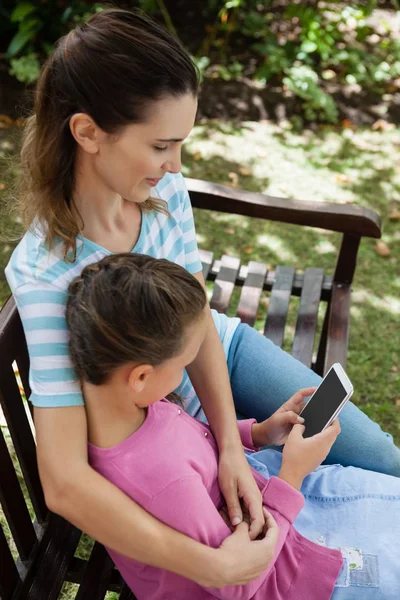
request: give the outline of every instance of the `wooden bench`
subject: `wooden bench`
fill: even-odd
[[[270,292],[269,305],[264,327],[264,334],[281,346],[291,296],[299,296],[300,300],[291,354],[322,375],[336,360],[345,366],[349,329],[349,317],[351,285],[356,265],[358,247],[362,236],[379,238],[381,234],[379,217],[375,212],[357,206],[318,203],[274,198],[259,194],[241,191],[210,183],[188,179],[193,207],[208,209],[341,232],[343,236],[334,274],[326,274],[318,267],[306,269],[304,273],[297,273],[293,267],[281,265],[270,271],[266,265],[252,261],[242,266],[237,258],[225,255],[215,261],[211,251],[201,251],[205,279],[214,283],[211,305],[220,311],[227,312],[234,288],[241,288],[236,312],[244,322],[254,326],[262,291]],[[4,530],[0,528],[0,600],[57,600],[64,580],[80,584],[75,600],[104,600],[107,590],[120,592],[120,600],[133,600],[134,596],[123,583],[103,547],[96,542],[88,562],[74,556],[81,532],[61,518],[49,512],[46,507],[37,469],[35,443],[27,408],[23,401],[13,367],[17,364],[26,398],[30,395],[28,379],[29,361],[23,330],[14,302],[11,297],[0,312],[0,400],[15,450],[15,455],[0,429],[0,501],[10,529],[7,540]],[[322,301],[326,308],[315,360],[313,354],[319,305]],[[17,457],[32,505],[34,514],[30,515],[17,475],[15,463]],[[15,546],[13,555],[9,542],[11,535]]]

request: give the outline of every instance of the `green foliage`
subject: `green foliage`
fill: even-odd
[[[189,39],[189,49],[203,77],[217,77],[227,80],[238,79],[244,76],[255,80],[261,85],[285,86],[287,91],[301,99],[305,117],[333,122],[337,119],[338,111],[326,91],[328,80],[341,85],[355,85],[381,94],[385,93],[400,75],[400,41],[390,34],[388,25],[380,21],[378,33],[368,19],[378,6],[378,0],[352,1],[300,2],[296,0],[206,0],[200,9],[194,8],[193,15],[199,32],[198,39]],[[47,55],[56,39],[97,10],[101,10],[102,3],[94,4],[86,0],[47,2],[33,2],[4,0],[0,12],[0,34],[10,41],[7,45],[7,57],[11,66],[11,73],[26,83],[34,82],[38,74],[38,65]],[[185,34],[184,30],[177,32],[174,21],[176,10],[173,4],[164,0],[127,0],[116,4],[141,8],[145,12],[162,21],[174,35]],[[398,9],[397,0],[392,0],[393,8]]]

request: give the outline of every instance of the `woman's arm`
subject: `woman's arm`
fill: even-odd
[[[255,539],[262,530],[264,523],[261,495],[245,458],[237,424],[225,355],[209,307],[207,307],[209,325],[205,339],[195,360],[187,369],[189,376],[199,398],[219,447],[220,454],[219,465],[219,484],[225,499],[232,524],[236,525],[242,518],[242,514],[239,497],[243,499],[249,510],[252,521],[250,532],[251,538]],[[205,288],[204,279],[201,272],[194,275]]]
[[[34,413],[36,431],[39,471],[48,507],[102,543],[122,554],[144,563],[174,572],[205,586],[220,587],[227,585],[245,584],[257,577],[267,567],[268,559],[262,547],[247,539],[245,546],[238,535],[232,534],[228,548],[212,549],[168,527],[149,514],[89,466],[87,454],[87,423],[84,406],[57,408],[35,408]]]

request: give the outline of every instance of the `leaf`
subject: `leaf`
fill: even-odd
[[[244,253],[247,254],[252,254],[253,252],[253,247],[249,246],[248,246],[244,248]]]
[[[229,172],[228,175],[229,179],[232,181],[232,185],[235,186],[237,186],[239,181],[239,177],[237,173],[235,172]]]
[[[0,191],[3,191],[5,188],[6,187],[4,183],[0,183]]]
[[[34,36],[38,29],[29,29],[24,31],[18,31],[11,41],[9,45],[7,50],[7,54],[9,58],[16,56]]]
[[[198,151],[193,154],[193,160],[197,161],[201,159],[202,157],[202,155],[200,151]]]
[[[16,22],[21,21],[27,16],[33,12],[37,10],[37,9],[32,3],[28,2],[21,2],[23,3],[18,3],[16,7],[12,13],[10,18],[11,22]]]
[[[399,398],[395,400],[395,402],[396,406],[400,407],[400,398]]]
[[[389,216],[389,220],[393,221],[397,221],[400,220],[400,210],[395,210],[391,212]]]
[[[8,116],[9,115],[0,114],[0,129],[8,128],[9,127],[13,126],[14,122],[13,119]]]
[[[375,249],[376,253],[382,257],[386,257],[390,255],[391,251],[387,243],[381,240],[376,241]]]
[[[336,181],[339,183],[348,183],[350,182],[350,178],[346,175],[342,174],[338,174],[336,177]]]
[[[245,176],[250,176],[252,175],[252,171],[249,169],[245,167],[240,167],[238,170],[240,174],[240,175]]]

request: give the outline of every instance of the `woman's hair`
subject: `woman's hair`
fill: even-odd
[[[152,103],[168,96],[178,97],[187,93],[197,94],[199,81],[198,72],[190,57],[178,40],[154,21],[137,10],[129,11],[112,8],[94,14],[89,20],[60,39],[42,69],[35,92],[34,114],[26,122],[21,153],[21,172],[17,209],[26,228],[37,222],[45,227],[46,243],[51,247],[55,236],[60,236],[65,244],[65,258],[71,249],[74,261],[76,257],[76,237],[82,228],[72,209],[77,145],[70,131],[69,122],[72,115],[78,112],[87,113],[102,130],[110,134],[116,134],[126,125],[146,121]],[[159,200],[150,199],[141,205],[144,209],[166,210],[165,203]]]
[[[146,363],[156,366],[182,352],[187,328],[199,319],[207,302],[204,289],[196,279],[183,268],[164,259],[155,259],[146,255],[126,253],[108,256],[97,263],[85,267],[80,275],[70,283],[66,315],[70,333],[70,352],[73,364],[81,380],[100,386],[118,368],[130,362]]]

